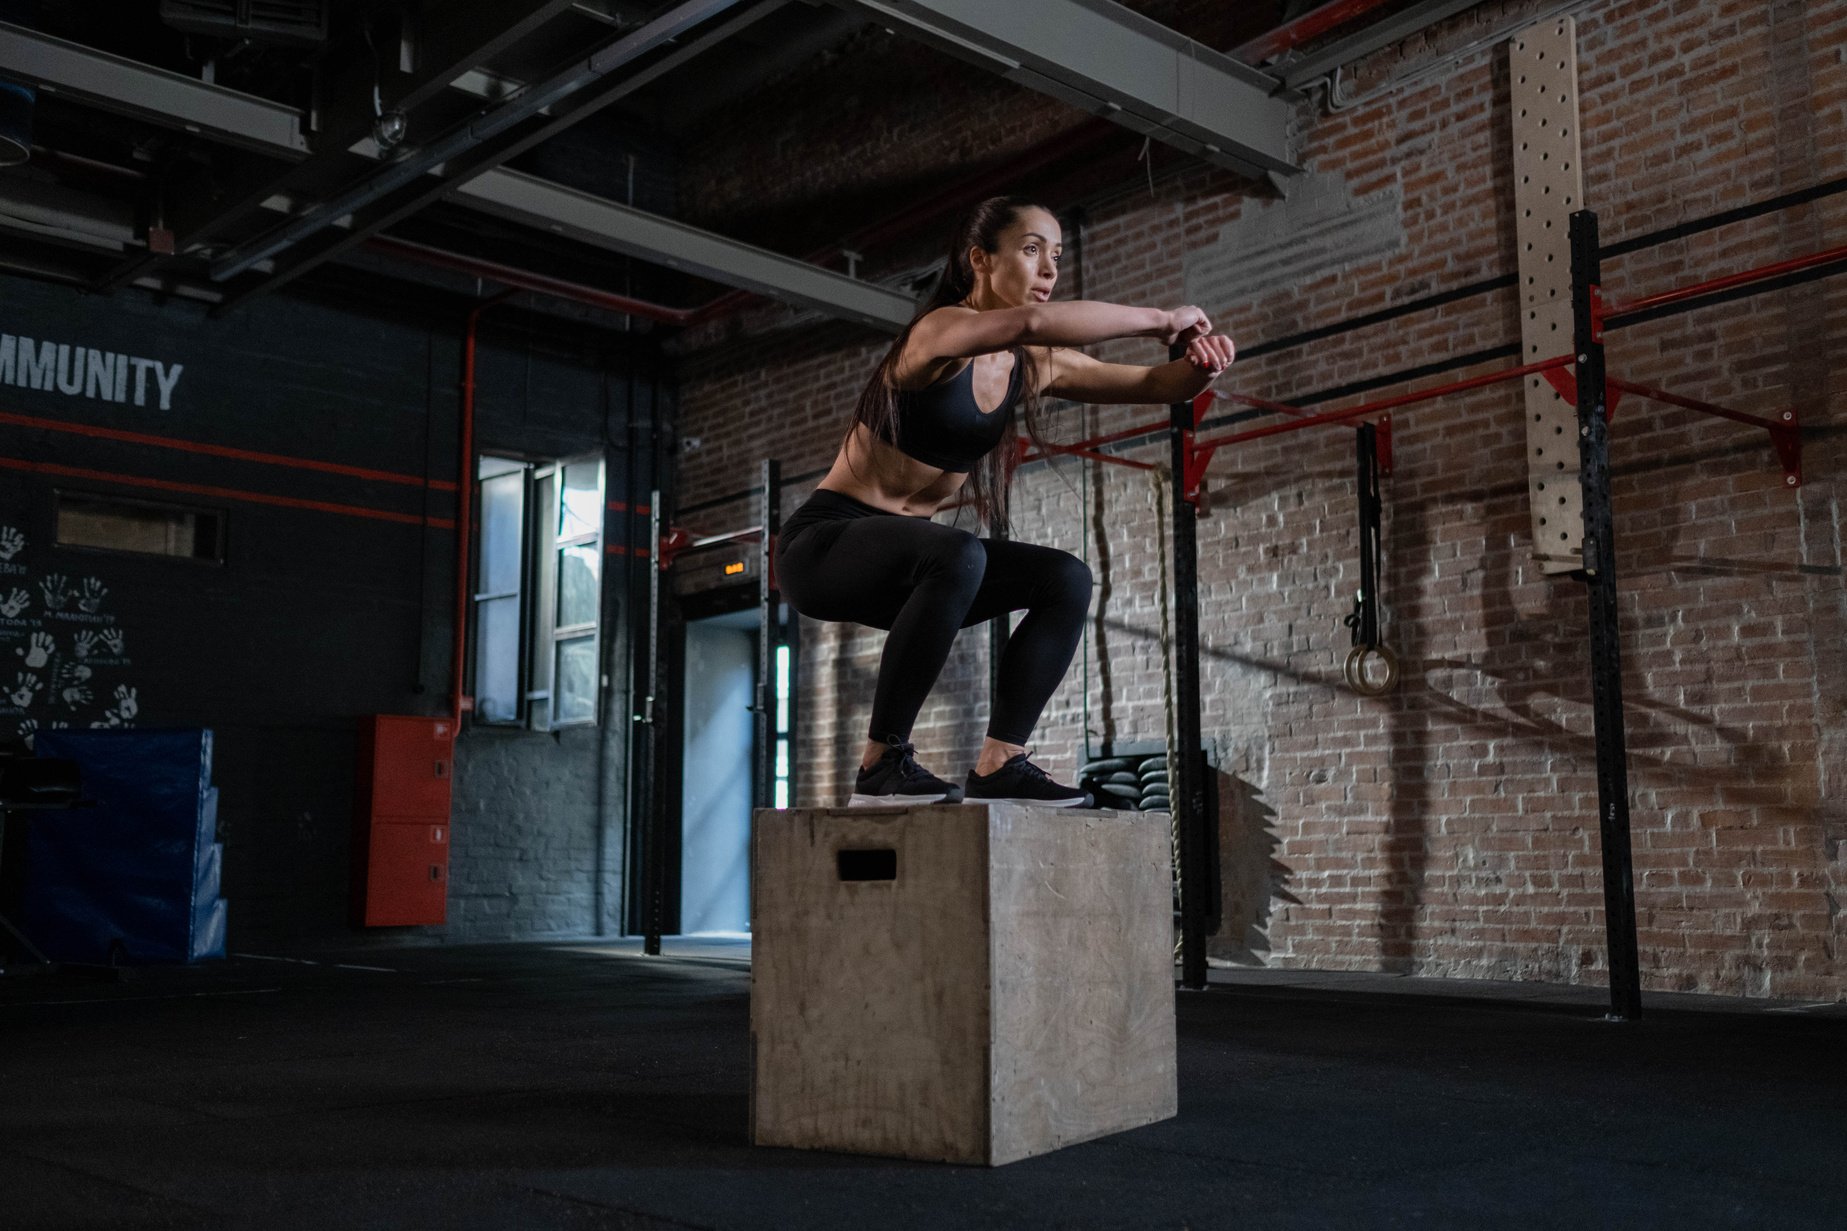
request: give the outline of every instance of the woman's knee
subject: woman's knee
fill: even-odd
[[[1049,563],[1045,584],[1045,591],[1050,602],[1063,606],[1088,609],[1094,582],[1092,570],[1082,559],[1068,553],[1060,552]]]
[[[934,544],[927,558],[924,573],[951,583],[972,595],[981,585],[988,562],[985,547],[975,536],[962,532],[953,532],[953,536],[945,535],[940,542]]]

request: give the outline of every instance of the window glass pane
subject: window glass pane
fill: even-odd
[[[524,475],[518,471],[483,481],[481,488],[479,594],[507,594],[519,591],[521,556],[521,528],[523,517]]]
[[[599,561],[595,544],[585,544],[559,549],[558,556],[559,597],[556,626],[561,628],[594,623],[598,616],[598,587]]]
[[[476,651],[475,712],[478,720],[489,722],[515,722],[519,716],[519,600],[515,597],[480,602]]]
[[[789,743],[787,739],[778,739],[776,743],[775,768],[774,772],[776,777],[780,779],[787,779],[789,775]]]
[[[780,780],[775,783],[774,807],[778,809],[786,809],[789,805],[789,784],[785,781]]]
[[[577,722],[591,722],[595,720],[595,703],[597,690],[596,639],[593,635],[557,642],[557,666],[553,691],[555,725]]]
[[[524,472],[527,464],[515,459],[483,455],[478,458],[478,479],[485,480],[507,474]]]
[[[601,462],[589,461],[565,465],[558,534],[561,540],[600,533],[602,521],[601,484],[600,480]]]
[[[222,514],[145,502],[59,493],[54,536],[59,546],[73,546],[217,561],[222,560]]]

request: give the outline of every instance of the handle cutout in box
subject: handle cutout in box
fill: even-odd
[[[870,849],[842,849],[837,852],[838,873],[840,881],[895,881],[897,873],[897,861],[895,848],[874,848]]]

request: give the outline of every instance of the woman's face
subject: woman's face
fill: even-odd
[[[977,247],[971,250],[971,260],[976,276],[975,306],[987,308],[1016,307],[1048,300],[1057,281],[1059,256],[1062,250],[1062,232],[1055,217],[1046,210],[1031,207],[1022,212],[1000,235],[995,252],[989,253]]]

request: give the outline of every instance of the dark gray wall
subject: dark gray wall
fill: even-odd
[[[126,403],[0,383],[0,527],[15,526],[27,542],[0,563],[0,606],[16,587],[29,589],[32,605],[17,620],[0,620],[0,691],[9,692],[33,654],[32,633],[49,632],[57,648],[29,705],[0,694],[0,739],[27,721],[207,726],[215,731],[232,946],[346,930],[356,722],[367,713],[442,715],[449,707],[454,531],[420,522],[454,518],[453,492],[34,426],[19,417],[454,481],[464,305],[392,307],[273,297],[216,321],[195,306],[130,293],[107,298],[0,276],[0,333],[184,364],[169,409]],[[457,753],[449,925],[388,935],[434,941],[594,934],[618,929],[627,804],[630,556],[606,555],[604,725],[552,734],[463,729]],[[610,501],[625,504],[630,474],[646,489],[648,460],[628,457],[630,430],[645,446],[657,399],[653,348],[640,338],[551,324],[507,306],[485,316],[478,376],[478,446],[536,457],[607,450]],[[52,547],[56,490],[156,499],[222,510],[227,526],[225,562],[217,565]],[[39,584],[53,574],[107,588],[91,611],[47,612]],[[82,632],[119,632],[122,652],[75,654]],[[625,542],[627,519],[610,513],[609,543]],[[408,521],[359,516],[331,506],[393,514]]]

